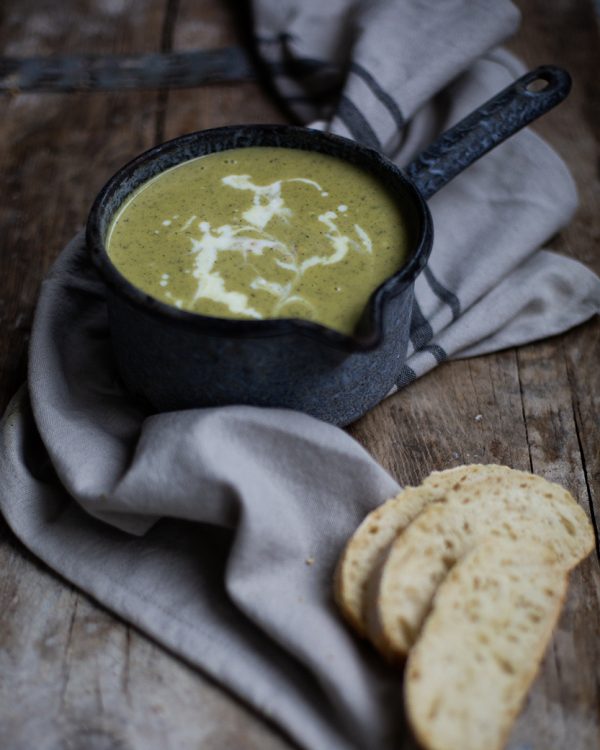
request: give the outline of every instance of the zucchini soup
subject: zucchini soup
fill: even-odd
[[[258,320],[270,318],[300,318],[316,322],[351,335],[373,291],[402,266],[408,250],[408,227],[396,200],[374,176],[347,161],[317,152],[275,147],[250,147],[222,151],[186,161],[152,178],[133,192],[118,210],[109,227],[105,244],[110,258],[123,275],[144,292],[178,308],[214,317]]]

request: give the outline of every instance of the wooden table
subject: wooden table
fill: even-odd
[[[33,558],[0,520],[0,747],[4,750],[139,750],[238,749],[282,750],[292,745],[275,729],[197,671],[192,670],[70,586]],[[107,178],[128,159],[157,142],[187,131],[236,122],[284,121],[284,117],[255,82],[182,91],[3,95],[0,125],[0,171],[2,175],[0,307],[0,409],[25,377],[27,341],[39,284],[60,248],[84,223],[91,200]],[[535,472],[566,485],[593,518],[600,519],[600,326],[597,319],[552,340],[471,360],[444,364],[403,392],[391,398],[351,428],[351,432],[394,476],[415,483],[427,472],[463,462],[497,462]],[[0,54],[19,56],[64,53],[132,53],[217,47],[241,42],[230,14],[234,5],[213,0],[4,0],[1,13]],[[600,69],[598,29],[591,2],[570,0],[522,0],[523,28],[511,46],[531,67],[546,62],[565,65],[576,81],[570,100],[539,124],[539,130],[561,153],[573,171],[581,194],[581,207],[572,225],[553,241],[553,247],[600,271],[597,162],[600,100],[596,77]],[[535,685],[510,741],[510,750],[595,750],[600,747],[600,565],[594,554],[573,574],[567,604]]]

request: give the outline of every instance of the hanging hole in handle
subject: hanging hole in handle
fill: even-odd
[[[539,93],[543,91],[550,85],[550,81],[542,77],[538,77],[526,85],[526,91],[533,94]]]

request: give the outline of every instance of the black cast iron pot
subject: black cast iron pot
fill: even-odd
[[[158,411],[231,404],[246,404],[297,409],[338,425],[351,423],[379,402],[391,390],[404,364],[408,344],[415,278],[425,267],[433,241],[432,219],[425,201],[472,162],[564,99],[570,90],[570,76],[562,70],[548,65],[532,71],[498,94],[442,136],[403,171],[382,155],[353,141],[306,128],[276,125],[249,125],[221,128],[189,134],[152,148],[122,168],[103,188],[92,207],[87,225],[87,243],[94,262],[105,280],[112,342],[119,370],[128,390],[145,398]],[[395,196],[408,221],[411,249],[404,265],[374,292],[352,337],[312,322],[297,319],[241,320],[215,318],[180,310],[147,295],[128,281],[110,261],[103,242],[114,214],[133,190],[157,174],[181,162],[221,150],[250,146],[273,146],[317,151],[347,160],[376,176]]]

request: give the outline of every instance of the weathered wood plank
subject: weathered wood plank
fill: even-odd
[[[190,91],[170,91],[165,116],[164,139],[172,138],[186,132],[233,124],[260,122],[285,122],[284,115],[256,81],[238,84],[218,86]],[[207,46],[217,47],[243,43],[242,33],[235,25],[231,7],[228,3],[198,2],[191,0],[179,0],[177,18],[173,32],[173,45],[175,50],[181,51]]]
[[[533,469],[567,486],[591,515],[598,533],[600,474],[600,380],[598,366],[600,359],[600,321],[595,319],[562,337],[521,349],[518,353],[519,376],[522,385],[524,414]],[[600,99],[595,73],[600,63],[598,27],[591,3],[572,3],[562,0],[549,4],[531,0],[523,6],[526,34],[522,33],[514,40],[513,48],[531,66],[547,59],[565,66],[573,76],[574,86],[568,101],[535,127],[565,157],[577,184],[582,203],[575,219],[552,244],[555,248],[600,272],[597,239],[600,235],[600,183],[597,172]],[[527,708],[512,736],[516,744],[535,737],[539,747],[599,748],[600,742],[600,568],[597,555],[590,558],[572,576],[567,603]]]
[[[599,518],[600,444],[600,382],[598,373],[600,324],[597,319],[551,341],[464,362],[448,363],[381,406],[352,428],[354,433],[401,482],[417,482],[432,469],[475,461],[494,461],[536,472],[569,488],[592,517]],[[566,66],[574,77],[574,91],[569,100],[536,126],[564,157],[576,178],[582,204],[574,221],[551,243],[558,250],[600,271],[596,240],[600,233],[597,174],[598,97],[593,78],[596,67],[589,62],[597,57],[598,33],[590,3],[544,3],[534,0],[520,4],[524,10],[524,27],[511,46],[533,67],[546,61]],[[600,568],[594,555],[574,573],[564,611],[537,680],[511,738],[510,749],[564,747],[588,750],[600,746],[600,656],[598,649],[600,626]]]
[[[2,104],[0,172],[7,176],[0,209],[0,222],[3,228],[0,247],[2,270],[0,281],[0,409],[4,410],[9,397],[23,378],[25,349],[38,287],[49,265],[63,245],[83,224],[95,194],[116,168],[152,143],[156,98],[155,92],[124,94],[42,94],[0,95]],[[46,54],[67,50],[73,53],[98,52],[151,51],[159,41],[163,15],[163,0],[145,3],[140,0],[126,4],[96,0],[74,3],[24,1],[3,3],[0,48],[4,54]]]
[[[549,116],[540,120],[534,127],[560,152],[574,175],[580,198],[580,207],[574,220],[552,243],[556,250],[579,260],[600,274],[600,255],[597,248],[600,235],[600,181],[598,173],[600,130],[600,90],[597,85],[597,71],[600,66],[600,37],[597,17],[591,2],[574,3],[567,0],[554,0],[549,4],[539,0],[530,0],[521,4],[523,13],[523,31],[511,42],[511,47],[531,67],[548,60],[564,65],[573,76],[573,89],[568,99]],[[548,358],[560,357],[565,359],[575,416],[575,425],[582,455],[591,512],[598,532],[600,525],[600,500],[598,491],[600,475],[600,419],[600,372],[597,365],[600,360],[600,320],[596,318],[554,341],[555,349],[544,351]]]
[[[221,740],[250,747],[278,748],[278,736],[218,688],[115,619],[46,570],[19,547],[2,524],[0,610],[0,733],[2,746],[14,750],[66,746],[79,750],[107,748],[171,748],[222,747]],[[9,199],[0,206],[3,227],[1,295],[4,324],[0,333],[0,351],[4,365],[0,385],[4,405],[24,371],[18,367],[40,279],[65,240],[83,223],[94,194],[111,173],[132,156],[153,143],[157,106],[156,93],[123,95],[55,96],[19,96],[8,99],[0,131],[3,137],[2,171],[9,174]],[[74,52],[149,51],[158,47],[161,37],[165,4],[161,2],[64,4],[15,3],[4,7],[3,43],[5,51],[51,53],[67,48]]]
[[[79,750],[155,750],[238,747],[272,750],[290,746],[279,733],[216,685],[116,619],[44,568],[15,541],[4,523],[0,523],[0,745],[11,750],[64,746]],[[3,241],[0,298],[7,301],[6,316],[15,316],[23,330],[0,330],[0,353],[6,354],[0,384],[2,408],[25,373],[22,356],[38,286],[48,266],[67,239],[83,224],[93,196],[113,171],[161,136],[161,114],[167,102],[163,94],[130,92],[126,94],[54,95],[21,95],[8,99],[3,136],[12,149],[3,152],[0,165],[12,178],[14,204],[0,206],[0,220],[9,230]],[[6,23],[0,43],[6,42],[12,54],[35,54],[31,41],[32,28],[44,31],[38,48],[47,55],[65,48],[73,52],[138,52],[169,48],[169,26],[175,22],[174,3],[112,4],[116,14],[107,17],[104,4],[78,6],[75,20],[67,5],[56,18],[54,5],[12,3],[6,10]],[[68,27],[65,16],[75,21],[72,35],[55,39],[53,29]],[[246,95],[228,100],[230,121]],[[260,110],[260,98],[255,87],[252,99]]]
[[[515,352],[509,351],[490,356],[447,364],[428,374],[403,391],[390,398],[351,427],[351,431],[402,484],[419,483],[430,471],[467,463],[502,463],[525,470],[530,470],[525,428],[522,419],[522,411]]]
[[[0,587],[0,742],[3,750],[25,750],[62,747],[79,750],[214,750],[225,747],[243,747],[249,750],[279,750],[291,747],[271,728],[224,691],[72,589],[14,545],[1,544],[0,567],[3,572]]]
[[[512,736],[516,746],[534,738],[539,747],[569,747],[583,750],[600,746],[600,724],[598,710],[600,703],[599,681],[600,647],[600,572],[597,557],[593,554],[572,575],[566,604],[526,710]],[[524,414],[533,471],[565,485],[589,512],[589,493],[584,462],[577,437],[572,391],[565,361],[555,341],[518,351],[519,376],[522,389]]]

